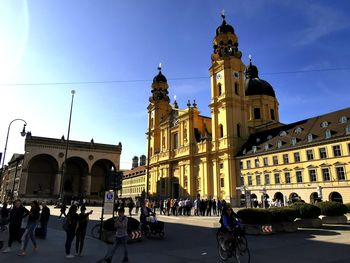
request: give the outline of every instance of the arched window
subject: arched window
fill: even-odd
[[[219,126],[219,138],[222,138],[224,135],[223,125],[221,123]]]
[[[222,87],[221,83],[218,83],[218,96],[221,96],[222,94]]]
[[[239,85],[236,81],[234,85],[235,90],[235,94],[238,95],[239,95]]]
[[[280,131],[280,137],[283,137],[287,135],[286,131],[282,131],[281,133]]]
[[[275,113],[274,109],[270,109],[271,120],[275,120]]]
[[[241,137],[241,129],[240,124],[237,124],[237,137]]]

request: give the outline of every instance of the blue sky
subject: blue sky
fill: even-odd
[[[280,121],[288,123],[348,107],[350,100],[348,82],[350,67],[350,34],[349,1],[265,0],[239,1],[185,0],[173,1],[151,0],[146,1],[88,0],[55,0],[50,1],[2,0],[0,4],[0,152],[4,148],[8,124],[15,118],[24,118],[28,123],[27,129],[35,136],[59,138],[67,133],[71,94],[69,90],[76,90],[73,112],[70,138],[74,140],[90,141],[92,137],[96,143],[116,144],[121,141],[123,145],[121,168],[131,168],[131,157],[146,153],[147,108],[152,78],[156,75],[158,63],[162,62],[164,75],[168,78],[171,98],[176,94],[180,107],[185,107],[188,99],[196,100],[203,115],[209,116],[210,84],[208,71],[211,62],[212,42],[216,29],[221,23],[220,10],[225,9],[227,22],[235,28],[244,62],[248,64],[248,53],[253,55],[253,63],[258,66],[261,78],[266,80],[274,87],[280,106]],[[24,124],[16,121],[11,127],[6,162],[14,152],[24,152],[24,139],[18,134]],[[53,83],[99,82],[116,81],[111,83],[73,84],[59,85]]]

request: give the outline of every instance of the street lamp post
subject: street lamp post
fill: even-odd
[[[26,134],[25,128],[27,124],[27,122],[25,120],[17,118],[17,119],[12,120],[9,125],[8,128],[6,140],[5,145],[4,153],[2,162],[2,166],[1,168],[3,172],[4,165],[6,154],[8,141],[10,129],[13,122],[18,121],[23,121],[24,123],[23,129],[21,133],[21,135],[23,138]]]
[[[63,191],[64,191],[63,187],[64,183],[64,178],[66,173],[67,167],[67,163],[66,165],[67,160],[68,148],[69,144],[69,140],[71,121],[72,113],[75,90],[71,90],[71,104],[70,111],[68,128],[66,144],[64,159],[63,167],[62,172],[61,180],[60,185],[60,200],[63,204],[64,202],[64,196]]]
[[[12,189],[11,196],[11,201],[15,200],[14,199],[14,192],[16,181],[17,174],[19,162],[20,162],[20,158],[17,158],[16,161],[16,166],[14,178]]]

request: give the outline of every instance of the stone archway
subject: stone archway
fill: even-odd
[[[108,186],[109,182],[109,176],[112,166],[115,170],[115,167],[113,163],[109,160],[105,159],[100,159],[95,162],[92,167],[91,172],[91,186],[90,193],[91,197],[98,197],[103,196],[103,194],[106,189],[106,183]]]
[[[292,192],[289,196],[289,201],[292,203],[297,202],[301,200],[300,196],[296,193]]]
[[[78,198],[86,196],[86,192],[83,186],[84,186],[84,181],[85,181],[88,174],[88,166],[87,162],[83,159],[79,157],[72,157],[67,159],[67,164],[65,173],[63,179],[63,190],[65,194],[66,195],[71,197],[72,198]]]
[[[30,196],[34,195],[40,197],[48,197],[53,195],[54,189],[55,178],[58,173],[58,163],[56,159],[50,155],[46,154],[41,154],[35,156],[31,158],[28,164],[28,175],[26,185],[26,195]]]
[[[333,201],[343,203],[343,199],[341,194],[338,192],[331,192],[329,195],[329,201]]]
[[[313,204],[317,203],[317,202],[321,201],[321,197],[320,199],[317,192],[312,192],[310,195],[310,203]]]
[[[281,192],[277,192],[274,194],[274,198],[273,198],[276,203],[277,206],[281,205],[282,207],[284,203],[284,197],[282,193]]]

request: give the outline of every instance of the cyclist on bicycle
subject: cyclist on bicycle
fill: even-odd
[[[241,228],[238,218],[237,214],[235,213],[231,207],[232,206],[227,205],[223,211],[220,221],[221,225],[219,231],[223,233],[224,235],[223,234],[224,239],[223,239],[221,244],[220,244],[224,250],[226,250],[228,241],[233,239],[236,231],[236,230]]]

